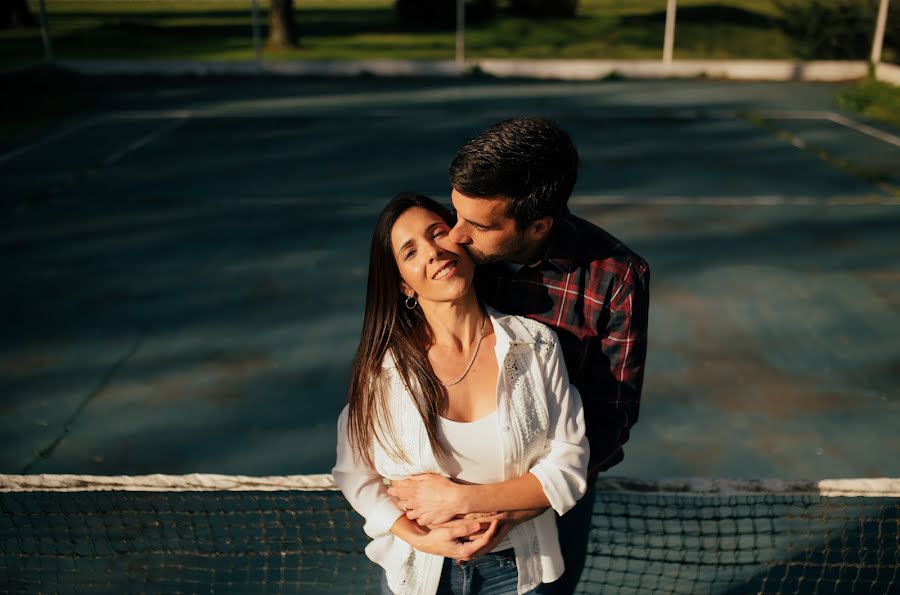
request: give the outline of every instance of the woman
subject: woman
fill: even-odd
[[[374,540],[366,547],[367,556],[384,568],[384,591],[394,593],[454,593],[462,580],[466,593],[528,593],[556,580],[563,572],[553,511],[563,514],[584,494],[588,454],[580,398],[570,385],[555,333],[540,323],[483,308],[473,290],[474,265],[466,250],[447,239],[454,217],[431,198],[400,194],[382,211],[373,234],[363,331],[351,374],[348,405],[339,419],[335,480],[355,510],[365,517],[365,532]],[[385,481],[414,477],[421,485],[418,491],[385,487]],[[521,511],[522,522],[500,524],[495,511]]]

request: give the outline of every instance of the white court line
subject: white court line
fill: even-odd
[[[670,205],[674,206],[689,205],[716,206],[800,206],[823,205],[900,205],[900,200],[887,196],[869,196],[814,198],[816,197],[765,195],[738,197],[714,196],[667,196],[645,197],[605,196],[587,196],[581,195],[570,198],[569,206],[594,206],[613,205],[617,206],[638,205]]]
[[[165,134],[183,125],[189,120],[186,116],[172,121],[160,128],[134,141],[121,150],[107,157],[103,163],[106,166],[112,165],[128,154],[133,152],[145,146]]]
[[[101,116],[84,120],[60,131],[51,134],[39,140],[8,152],[0,156],[0,164],[26,153],[34,149],[51,143],[61,139],[77,131],[99,122],[105,117]]]
[[[575,194],[569,201],[569,206],[601,206],[608,205],[623,206],[670,205],[675,206],[688,205],[717,206],[824,206],[845,205],[900,206],[900,199],[888,196],[869,195],[836,197],[789,196],[773,195],[739,196],[688,196],[680,195],[658,196],[584,195]],[[337,199],[333,197],[251,196],[218,196],[214,198],[202,199],[193,196],[184,198],[186,204],[190,204],[192,212],[200,208],[217,209],[223,207],[243,207],[318,206],[329,205],[338,208],[354,208],[365,207],[377,213],[384,205],[367,198],[343,197]]]
[[[828,119],[834,123],[841,125],[898,147],[900,147],[900,137],[888,133],[881,130],[855,121],[836,113],[832,113]]]
[[[893,145],[900,147],[900,137],[868,125],[862,124],[833,111],[823,110],[749,110],[745,111],[731,110],[707,110],[699,109],[661,110],[651,110],[621,114],[601,112],[583,114],[582,117],[599,120],[631,121],[653,119],[682,119],[743,120],[745,116],[756,116],[768,119],[789,120],[812,120],[829,121]],[[181,118],[188,114],[195,118],[264,118],[275,117],[272,113],[258,112],[236,113],[232,111],[221,111],[218,107],[202,111],[166,110],[141,110],[126,112],[117,112],[107,115],[111,118],[123,119]],[[393,108],[377,108],[370,111],[355,110],[352,115],[359,117],[400,117],[415,113],[434,113],[442,111],[431,108],[420,110],[405,110]],[[510,111],[488,110],[478,114],[483,117],[503,118],[510,116]],[[335,113],[334,117],[346,118],[347,114]],[[297,116],[306,115],[298,111]],[[545,110],[544,114],[553,115]]]
[[[618,114],[603,112],[585,115],[593,119],[602,120],[631,121],[652,118],[708,119],[741,120],[746,114],[770,119],[793,120],[815,120],[828,121],[900,148],[900,137],[870,126],[855,121],[833,111],[817,110],[758,111],[706,110],[700,108],[676,110],[649,110],[645,112]],[[104,120],[175,119],[180,120],[179,126],[186,118],[273,118],[273,114],[254,112],[243,114],[224,112],[217,108],[202,111],[186,110],[143,110],[114,112],[80,122],[70,127],[30,144],[0,155],[0,164],[39,147],[47,145],[81,129]],[[353,115],[361,117],[399,117],[410,114],[409,110],[401,110],[380,108],[368,112],[356,110]],[[496,117],[507,117],[510,113],[491,110],[481,113],[482,117],[496,113]],[[113,163],[133,149],[126,149],[121,155],[115,154],[107,158],[107,164]],[[335,117],[347,118],[346,114],[335,114]],[[298,112],[298,116],[308,115]],[[145,142],[151,142],[155,136]]]

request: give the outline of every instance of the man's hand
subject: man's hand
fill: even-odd
[[[494,543],[499,526],[499,521],[493,521],[486,525],[474,521],[456,520],[432,530],[420,529],[418,535],[410,538],[408,542],[417,550],[462,561],[467,561],[486,551],[490,551],[489,544]],[[404,521],[402,516],[399,521]]]
[[[468,535],[465,539],[474,540],[483,536],[490,527],[489,522],[499,522],[499,525],[493,537],[478,549],[470,553],[468,558],[461,558],[462,562],[473,559],[490,552],[507,536],[510,530],[520,523],[535,518],[546,511],[547,508],[535,509],[494,513],[472,513],[460,516],[446,523],[428,527],[432,530],[438,529],[453,528],[464,526],[472,521],[478,521],[481,525],[481,529]]]
[[[464,487],[443,476],[435,474],[423,474],[410,477],[409,479],[393,481],[388,491],[390,495],[397,499],[398,505],[406,511],[407,518],[414,520],[423,526],[439,526],[455,518],[458,514],[466,512],[462,491]]]

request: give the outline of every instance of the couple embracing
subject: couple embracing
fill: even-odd
[[[577,178],[579,155],[568,134],[546,119],[514,119],[498,123],[463,145],[450,166],[452,212],[430,198],[409,193],[395,197],[382,211],[372,237],[363,331],[350,378],[349,402],[339,418],[335,480],[352,506],[365,518],[368,557],[383,568],[382,593],[402,595],[573,593],[584,563],[597,475],[621,461],[631,425],[637,420],[646,352],[649,269],[646,262],[605,231],[569,213],[567,204]]]

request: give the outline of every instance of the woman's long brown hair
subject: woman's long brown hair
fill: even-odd
[[[426,353],[434,338],[421,308],[408,309],[405,304],[406,296],[401,293],[401,278],[392,249],[391,231],[398,218],[410,208],[420,207],[436,214],[452,227],[455,221],[450,211],[429,197],[413,194],[402,194],[393,198],[382,211],[376,224],[371,243],[365,312],[360,342],[353,362],[349,384],[349,408],[348,433],[352,449],[370,466],[374,466],[370,448],[373,438],[396,460],[409,462],[408,456],[398,448],[386,402],[387,397],[382,364],[389,350],[395,366],[425,425],[433,453],[447,456],[448,450],[440,440],[437,432],[439,416],[447,397],[446,390],[437,379]]]

